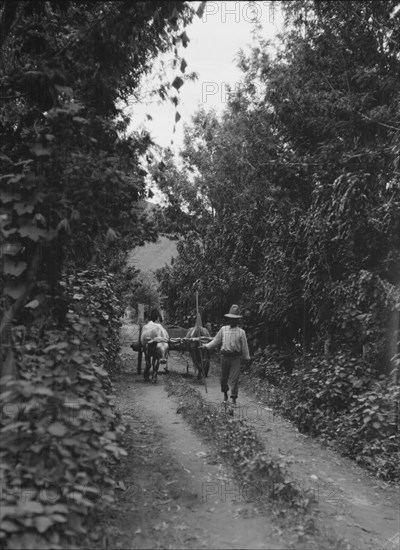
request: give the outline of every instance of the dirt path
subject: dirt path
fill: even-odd
[[[259,402],[246,392],[241,391],[235,416],[244,419],[254,426],[265,442],[268,450],[274,457],[281,457],[286,461],[292,478],[303,491],[311,490],[314,499],[317,503],[320,524],[347,540],[353,548],[362,550],[366,549],[399,548],[398,536],[399,530],[399,492],[397,488],[374,478],[350,460],[323,446],[311,438],[302,434],[289,422],[273,412],[266,403]],[[203,392],[203,396],[217,407],[221,407],[221,394],[217,376],[213,375],[207,382],[208,393]]]
[[[123,357],[126,368],[117,388],[117,408],[122,415],[123,421],[130,426],[124,440],[129,453],[121,473],[121,490],[114,507],[113,517],[103,518],[107,525],[107,546],[121,548],[260,548],[271,549],[287,548],[294,542],[293,535],[285,536],[267,519],[256,514],[252,505],[245,502],[231,472],[214,453],[189,427],[177,411],[177,404],[168,397],[163,387],[165,378],[161,375],[157,385],[142,383],[142,377],[135,374],[136,353],[129,356],[129,349],[123,348]]]
[[[122,350],[125,369],[117,388],[118,408],[129,427],[125,440],[128,455],[121,473],[121,490],[116,500],[112,517],[105,518],[108,548],[299,548],[299,542],[293,533],[282,533],[268,517],[256,515],[254,503],[247,503],[230,470],[221,460],[188,426],[178,413],[175,401],[169,398],[163,388],[165,376],[161,374],[158,385],[145,384],[136,372],[136,355],[126,346]],[[239,398],[240,405],[234,413],[254,425],[264,439],[271,454],[287,461],[290,474],[302,489],[313,489],[317,503],[320,526],[349,541],[348,548],[365,549],[399,548],[395,536],[399,532],[398,517],[398,494],[395,489],[375,480],[352,462],[321,446],[310,438],[302,435],[288,422],[273,413],[266,404],[260,403],[242,391]],[[214,366],[208,382],[208,391],[205,395],[204,387],[193,381],[204,397],[216,407],[221,407],[221,395]],[[186,361],[176,352],[170,359],[170,369],[183,373],[186,369]]]

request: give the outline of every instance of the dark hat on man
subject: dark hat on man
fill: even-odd
[[[225,317],[234,319],[238,319],[242,318],[242,315],[239,314],[239,306],[235,304],[233,305],[232,305],[229,311],[229,313],[225,314]]]

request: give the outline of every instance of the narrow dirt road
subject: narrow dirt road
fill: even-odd
[[[136,375],[136,354],[129,354],[129,349],[123,348],[125,370],[117,389],[118,399],[117,408],[130,428],[125,436],[125,443],[129,454],[124,464],[122,488],[114,511],[115,517],[106,519],[108,547],[135,548],[261,548],[270,549],[290,547],[295,541],[293,535],[286,537],[267,519],[256,514],[253,504],[247,503],[229,468],[222,463],[220,458],[191,430],[177,411],[177,404],[168,397],[164,389],[164,376],[160,374],[157,386],[142,382],[142,376]],[[176,368],[178,361],[178,355],[170,363],[171,368]]]
[[[167,396],[163,386],[167,375],[161,375],[157,385],[143,383],[141,375],[136,375],[136,354],[126,347],[122,347],[124,371],[117,387],[117,406],[129,428],[124,437],[128,454],[121,471],[121,488],[117,496],[112,516],[105,518],[108,548],[296,548],[319,547],[308,540],[306,545],[294,530],[282,532],[270,518],[257,513],[256,503],[247,502],[229,467],[188,426],[179,413],[179,404]],[[346,541],[342,548],[367,549],[397,549],[396,536],[399,530],[398,519],[398,494],[396,489],[374,479],[354,464],[299,433],[291,424],[273,413],[266,404],[258,403],[254,397],[241,392],[240,405],[235,413],[255,427],[272,455],[286,460],[293,480],[304,490],[313,489],[318,510],[319,527]],[[209,402],[220,408],[221,397],[215,365],[208,380],[208,393],[196,382],[192,382]],[[186,370],[186,362],[180,354],[172,353],[168,367],[183,374]]]
[[[363,549],[399,548],[398,538],[399,528],[399,493],[398,488],[376,479],[349,459],[343,457],[334,451],[321,445],[310,437],[298,432],[291,422],[274,413],[267,403],[258,402],[254,397],[241,390],[239,405],[235,411],[235,415],[253,425],[265,443],[268,450],[273,456],[282,458],[286,461],[291,477],[302,491],[310,490],[317,505],[320,523],[350,543],[352,548]],[[218,406],[221,401],[221,394],[217,376],[213,376],[207,383],[208,393],[203,397]]]

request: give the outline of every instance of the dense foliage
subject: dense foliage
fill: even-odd
[[[275,348],[266,348],[263,353],[257,354],[246,385],[253,388],[255,381],[259,395],[297,425],[300,431],[317,436],[343,454],[352,458],[384,479],[400,481],[400,468],[398,458],[400,440],[398,431],[400,387],[384,375],[377,375],[364,360],[350,357],[342,353],[331,357],[308,357],[304,365],[302,358],[295,361],[294,368],[289,373],[281,353]]]
[[[1,459],[2,509],[1,536],[8,548],[63,548],[66,542],[77,544],[85,531],[84,526],[88,513],[95,503],[106,502],[114,497],[114,482],[110,474],[110,466],[124,452],[117,444],[118,434],[122,431],[110,392],[109,370],[113,368],[119,347],[117,329],[122,309],[112,289],[112,277],[96,267],[70,275],[61,281],[67,292],[69,310],[62,325],[54,321],[39,335],[26,323],[17,327],[19,336],[15,336],[15,344],[18,380],[9,379],[3,384],[2,399],[2,448]]]
[[[153,172],[174,209],[181,208],[178,220],[184,234],[176,263],[159,274],[167,308],[180,316],[186,309],[195,289],[199,290],[206,313],[217,321],[234,301],[251,311],[258,343],[290,347],[295,341],[305,351],[328,352],[342,349],[357,357],[362,356],[383,371],[392,369],[398,341],[400,262],[400,191],[397,171],[399,114],[397,76],[399,69],[397,2],[287,2],[287,28],[275,57],[261,38],[250,55],[239,57],[244,76],[220,117],[211,111],[199,110],[188,128],[179,166],[167,151],[162,166],[155,166]]]
[[[124,103],[138,98],[140,81],[158,54],[173,49],[178,79],[183,82],[186,63],[178,57],[177,46],[188,41],[184,28],[193,16],[193,7],[183,2],[87,2],[1,1],[0,6],[0,138],[1,178],[0,205],[2,274],[1,329],[1,497],[2,519],[0,530],[1,545],[7,548],[62,548],[79,545],[91,508],[112,497],[114,484],[109,467],[120,456],[118,414],[111,408],[112,380],[117,364],[119,319],[122,313],[121,298],[129,287],[129,279],[120,274],[128,248],[156,237],[156,228],[135,205],[146,193],[145,173],[140,162],[152,142],[146,133],[128,134],[129,121],[123,112]],[[174,81],[153,92],[166,99]]]
[[[139,304],[143,304],[149,312],[153,308],[160,308],[158,289],[158,283],[155,277],[150,271],[146,273],[140,273],[135,277],[134,282],[131,286],[129,298],[130,305],[137,311]]]

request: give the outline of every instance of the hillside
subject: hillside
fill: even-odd
[[[171,258],[177,256],[177,241],[173,241],[164,236],[161,236],[156,243],[148,243],[141,247],[137,247],[128,254],[127,264],[130,268],[132,266],[144,272],[149,271],[154,271],[164,266],[171,263]]]

